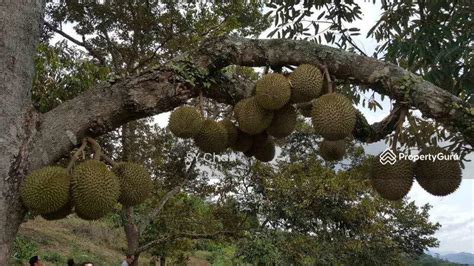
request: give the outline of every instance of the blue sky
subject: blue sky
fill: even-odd
[[[417,205],[421,206],[427,203],[433,206],[430,212],[430,220],[434,222],[439,222],[442,226],[440,230],[436,233],[436,237],[440,240],[440,244],[439,248],[433,249],[431,251],[443,254],[454,252],[467,252],[474,253],[474,162],[465,162],[465,168],[463,171],[463,180],[459,189],[451,195],[444,197],[438,197],[432,196],[423,190],[416,182],[408,195],[410,200],[414,200]],[[381,15],[380,3],[373,4],[372,1],[359,1],[363,14],[362,19],[346,26],[353,27],[357,27],[361,29],[361,36],[355,36],[356,44],[367,54],[372,54],[377,44],[376,40],[365,37],[367,32]],[[389,113],[390,107],[390,103],[387,98],[382,102],[379,97],[375,99],[382,103],[383,109],[376,112],[370,111],[366,108],[358,107],[363,113],[370,123],[376,122],[381,120]],[[364,146],[366,153],[377,155],[388,147],[381,141]],[[165,127],[168,122],[169,112],[155,116],[155,120],[161,127]],[[66,25],[63,30],[72,35],[78,37],[70,25]],[[62,39],[58,36],[54,37],[53,42]],[[473,160],[474,155],[470,154],[467,158]],[[261,35],[263,39],[268,34],[264,33]]]

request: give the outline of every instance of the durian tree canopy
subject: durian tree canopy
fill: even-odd
[[[396,65],[312,42],[281,39],[253,39],[225,36],[204,41],[199,48],[175,61],[148,71],[103,84],[96,89],[88,90],[75,98],[42,115],[41,130],[32,142],[33,149],[30,158],[30,167],[34,169],[46,164],[54,162],[75,146],[86,133],[92,136],[101,135],[129,121],[169,111],[198,95],[201,88],[205,96],[222,103],[233,104],[244,97],[248,97],[254,86],[253,82],[237,76],[230,77],[219,72],[221,68],[231,65],[252,66],[274,66],[297,65],[305,63],[317,65],[324,64],[336,79],[349,81],[353,84],[367,85],[378,93],[388,96],[395,100],[407,101],[409,106],[419,109],[424,116],[434,119],[449,128],[462,134],[466,143],[474,145],[474,109],[470,104],[414,74]],[[365,142],[379,140],[392,132],[393,123],[369,125],[359,114],[353,134],[355,138]],[[56,145],[44,145],[53,141]],[[186,66],[186,74],[181,71]],[[192,75],[193,81],[188,80]]]

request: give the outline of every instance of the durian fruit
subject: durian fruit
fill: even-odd
[[[34,171],[26,177],[20,189],[20,193],[23,204],[30,210],[39,214],[55,212],[65,206],[69,200],[70,196],[70,186],[71,178],[68,174],[66,169],[58,166],[48,166]]]
[[[243,99],[241,100],[235,104],[234,108],[233,109],[234,116],[237,121],[239,116],[240,111],[242,108],[242,107],[245,103],[246,102],[245,99]]]
[[[118,179],[120,184],[120,195],[118,200],[122,205],[127,206],[134,206],[139,204],[143,202],[150,196],[153,186],[152,181],[150,175],[145,168],[141,165],[136,163],[126,162],[122,162],[113,166],[112,170]]]
[[[89,160],[80,164],[73,170],[72,183],[73,200],[75,205],[75,213],[81,218],[87,220],[94,220],[102,217],[113,210],[118,200],[120,193],[120,186],[119,181],[115,175],[110,171],[104,163],[97,160]]]
[[[390,163],[382,164],[380,161],[380,155],[373,160],[371,172],[371,182],[372,186],[379,194],[383,198],[394,201],[402,199],[406,195],[407,195],[411,188],[414,180],[414,163],[409,160],[397,160],[392,166]]]
[[[274,112],[274,116],[270,125],[267,129],[268,134],[274,137],[278,138],[282,138],[287,136],[291,134],[295,128],[297,121],[297,114],[295,108],[291,105],[288,104],[282,108]]]
[[[309,102],[305,103],[301,103],[297,105],[297,108],[301,115],[305,117],[312,117],[312,110],[313,104],[312,102]]]
[[[58,220],[66,218],[68,215],[72,214],[74,205],[72,201],[73,200],[69,200],[67,204],[60,209],[54,212],[50,213],[41,214],[41,216],[45,219],[50,221],[54,220]]]
[[[202,127],[198,134],[194,138],[196,146],[206,153],[216,153],[223,152],[227,148],[228,138],[226,128],[222,124],[210,119],[205,119]]]
[[[181,106],[172,112],[170,116],[168,126],[171,132],[176,136],[180,138],[190,138],[194,136],[198,133],[202,126],[203,119],[201,114],[195,107],[185,106]]]
[[[268,133],[265,131],[262,132],[258,134],[250,136],[252,141],[251,142],[251,148],[244,152],[244,155],[248,157],[253,157],[255,152],[259,146],[260,147],[263,146],[267,141],[269,137]]]
[[[327,140],[323,140],[320,145],[320,154],[323,159],[327,161],[337,161],[342,160],[346,152],[345,148],[345,144],[344,140],[339,140],[333,141]]]
[[[436,160],[417,160],[415,166],[415,177],[420,186],[429,193],[436,196],[445,196],[454,192],[460,185],[462,178],[462,173],[459,161],[455,160],[439,160],[436,155],[442,154],[445,158],[451,154],[447,151],[438,147],[429,147],[422,150],[419,155],[430,155],[435,156]]]
[[[230,147],[234,145],[237,140],[238,133],[238,129],[231,120],[226,118],[218,122],[223,125],[227,132],[227,146]]]
[[[254,156],[253,151],[254,150],[250,149],[247,151],[243,152],[243,153],[245,156],[250,158]]]
[[[274,110],[282,108],[290,100],[291,92],[291,88],[289,83],[286,77],[281,74],[275,73],[264,75],[264,76],[256,82],[256,99],[258,104],[263,108],[269,110]]]
[[[236,140],[236,142],[232,145],[232,149],[235,151],[245,152],[249,150],[252,146],[253,140],[252,136],[238,129],[238,134]]]
[[[250,152],[257,160],[264,162],[268,162],[272,160],[275,156],[275,144],[272,138],[268,137],[265,141],[261,142],[256,142],[254,139],[254,143]]]
[[[270,124],[272,120],[273,116],[273,112],[268,110],[264,109],[258,105],[255,96],[251,97],[243,100],[242,106],[239,111],[237,118],[239,124],[239,128],[246,133],[253,135],[263,132]]]
[[[269,138],[270,137],[267,131],[264,131],[260,133],[252,136],[253,138],[253,143],[256,145],[262,144],[266,142]]]
[[[325,94],[314,101],[312,112],[312,123],[316,133],[328,140],[339,140],[351,135],[355,125],[356,119],[356,111],[351,102],[347,97],[337,93],[331,93],[329,94]]]
[[[307,102],[317,97],[321,94],[323,83],[323,77],[320,70],[316,67],[312,65],[306,64],[302,64],[297,68],[289,75],[289,79],[292,87],[291,92],[291,102],[296,103]]]

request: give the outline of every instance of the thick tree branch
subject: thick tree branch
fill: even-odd
[[[235,37],[224,37],[218,40],[209,40],[200,50],[202,63],[219,68],[232,64],[246,66],[274,66],[297,65],[304,63],[327,65],[329,72],[338,79],[347,80],[354,84],[362,84],[367,85],[379,93],[399,101],[408,101],[408,105],[417,108],[427,117],[432,118],[442,123],[446,126],[462,133],[467,143],[474,145],[474,113],[471,105],[464,103],[461,99],[414,74],[390,63],[344,51],[334,48],[305,41],[278,39],[250,39]]]
[[[397,122],[399,118],[400,112],[400,106],[396,106],[389,115],[379,122],[370,125],[366,119],[359,110],[356,117],[356,125],[353,132],[354,137],[358,140],[363,142],[368,143],[376,142],[383,139],[384,137],[388,135],[396,128]]]
[[[201,88],[206,96],[224,103],[233,104],[241,98],[248,96],[253,87],[253,83],[238,77],[228,77],[218,73],[218,69],[233,64],[247,66],[270,66],[298,65],[302,63],[323,64],[327,66],[331,74],[340,80],[348,80],[355,84],[365,84],[381,94],[387,95],[393,99],[406,102],[410,106],[418,108],[423,114],[461,132],[469,144],[474,145],[474,117],[472,107],[460,99],[413,74],[394,65],[326,46],[304,41],[284,40],[263,40],[225,37],[218,39],[211,39],[191,54],[166,66],[128,77],[117,82],[104,84],[60,105],[43,116],[39,125],[39,133],[34,142],[33,158],[30,163],[32,169],[54,162],[73,148],[85,135],[94,136],[103,134],[129,121],[160,113],[169,111],[198,95]],[[355,137],[363,141],[372,141],[390,133],[393,128],[389,126],[379,128],[380,124],[370,127],[362,121],[359,125],[370,131],[375,131],[376,138],[372,137],[368,138],[358,134],[357,129]],[[202,85],[211,79],[215,81],[209,88]],[[194,86],[188,83],[189,76],[195,77]]]

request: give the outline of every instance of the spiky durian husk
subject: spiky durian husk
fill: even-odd
[[[246,152],[251,148],[253,143],[253,139],[252,136],[238,129],[238,133],[236,141],[232,147],[232,149],[235,151]]]
[[[89,160],[80,164],[74,169],[72,179],[72,191],[76,214],[82,219],[91,220],[99,219],[113,210],[118,200],[120,193],[120,187],[118,179],[107,167],[105,164],[97,160]]]
[[[264,76],[256,82],[256,99],[258,104],[263,108],[269,110],[276,110],[282,108],[289,101],[291,94],[291,88],[289,82],[286,77],[281,74],[275,73],[264,75]]]
[[[234,145],[237,140],[238,133],[238,129],[231,120],[226,118],[218,122],[223,125],[227,132],[227,147],[230,147]]]
[[[319,96],[321,93],[323,82],[323,77],[320,70],[316,67],[312,65],[306,64],[302,64],[297,68],[289,75],[289,79],[292,87],[291,92],[291,102],[294,103],[307,102]]]
[[[199,132],[194,138],[195,143],[197,147],[201,149],[201,151],[208,153],[219,153],[224,151],[227,147],[228,140],[227,131],[223,125],[213,120],[208,119],[204,120],[202,128]]]
[[[41,214],[54,212],[66,205],[70,197],[70,186],[71,178],[64,168],[56,166],[48,166],[34,171],[26,177],[20,189],[20,193],[23,204],[32,211]]]
[[[201,114],[195,107],[185,106],[181,106],[172,112],[170,116],[168,126],[171,132],[176,136],[182,138],[190,138],[194,136],[198,133],[202,126],[203,119]]]
[[[356,111],[351,102],[347,97],[337,93],[330,93],[322,96],[314,101],[312,112],[312,123],[316,133],[328,140],[339,140],[351,135],[355,125],[356,119]]]
[[[254,142],[251,149],[249,151],[247,157],[248,155],[252,155],[258,160],[263,162],[267,162],[272,161],[275,155],[275,144],[273,138],[269,137],[265,132],[254,136]]]
[[[291,105],[287,105],[282,108],[274,112],[274,116],[270,125],[267,130],[270,135],[277,138],[282,138],[287,136],[291,134],[295,128],[297,120],[297,114],[295,108]]]
[[[445,196],[450,194],[457,190],[460,185],[462,178],[462,173],[459,161],[455,160],[438,160],[434,161],[426,160],[418,160],[415,165],[415,176],[417,181],[424,190],[435,196]],[[441,154],[445,156],[451,155],[448,151],[438,147],[429,147],[424,149],[420,153],[420,155],[427,155],[429,154],[434,155]]]
[[[58,220],[66,218],[68,215],[72,214],[74,205],[73,206],[72,198],[67,204],[60,209],[54,212],[50,213],[41,214],[41,216],[45,219],[50,221],[54,220]]]
[[[391,165],[388,163],[384,165],[379,161],[380,155],[373,160],[371,174],[371,182],[372,186],[379,194],[383,198],[394,201],[402,199],[406,195],[407,195],[411,188],[414,180],[414,163],[409,160],[397,160],[395,164]]]
[[[345,141],[343,140],[332,141],[328,140],[323,140],[320,145],[320,154],[323,159],[327,161],[337,161],[342,160],[346,152],[345,147]]]
[[[253,135],[263,132],[270,124],[274,115],[272,111],[266,110],[262,108],[258,105],[255,97],[249,97],[251,98],[244,99],[242,104],[242,108],[240,108],[239,114],[237,118],[239,124],[239,128],[246,133]]]
[[[141,165],[136,163],[126,162],[122,162],[115,165],[112,169],[113,173],[117,176],[120,184],[120,195],[118,201],[125,206],[134,206],[139,204],[143,202],[150,196],[153,186],[152,181],[150,175],[146,169]]]

